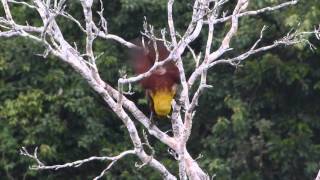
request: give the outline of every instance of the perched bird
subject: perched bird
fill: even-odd
[[[151,102],[150,103],[151,110],[161,117],[166,116],[170,113],[171,109],[171,103],[176,93],[178,84],[180,84],[179,71],[177,67],[174,62],[171,61],[160,67],[153,72],[151,76],[145,78],[140,81],[141,86],[145,89],[148,98]],[[131,50],[130,54],[132,65],[136,74],[141,74],[148,71],[152,67],[155,62],[156,58],[156,53],[153,41],[146,39],[143,44],[141,39],[137,39],[131,42],[138,46],[142,49],[135,49]],[[168,57],[169,52],[162,41],[156,41],[156,45],[158,53],[158,61],[162,61]]]

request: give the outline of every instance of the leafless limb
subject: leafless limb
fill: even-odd
[[[94,161],[112,161],[108,164],[107,168],[102,171],[99,176],[95,177],[94,180],[96,180],[102,177],[109,170],[110,170],[113,165],[119,160],[130,154],[136,154],[135,150],[128,150],[123,152],[116,156],[104,156],[100,157],[94,156],[84,159],[59,165],[46,165],[42,162],[39,159],[37,155],[38,149],[39,148],[35,148],[34,153],[30,154],[25,147],[22,147],[21,151],[20,149],[20,154],[24,156],[26,156],[34,160],[37,164],[30,167],[31,169],[36,170],[50,170],[48,169],[56,170],[64,168],[77,167],[78,167],[86,163]]]
[[[100,24],[102,28],[104,33],[107,34],[108,34],[107,20],[105,19],[103,15],[104,9],[102,0],[100,0],[100,3],[101,9],[102,10],[98,11],[99,17],[100,15],[100,20],[99,24]]]
[[[36,9],[36,7],[35,6],[30,4],[23,1],[22,1],[8,0],[9,3],[17,4],[21,4],[30,7],[28,8]]]
[[[87,63],[77,51],[69,43],[65,41],[59,27],[54,18],[52,18],[49,26],[47,26],[46,32],[51,40],[51,44],[41,37],[42,31],[34,31],[35,35],[30,34],[22,29],[16,30],[18,27],[12,18],[8,3],[6,0],[1,0],[6,13],[6,18],[1,18],[6,20],[5,23],[10,25],[13,30],[6,33],[6,37],[15,35],[16,36],[24,36],[35,40],[45,45],[49,49],[51,53],[59,58],[63,61],[71,65],[74,69],[80,73],[83,78],[87,80],[90,86],[100,94],[103,98],[111,107],[114,111],[118,113],[120,118],[127,127],[135,148],[136,154],[142,161],[143,163],[148,162],[148,165],[158,170],[165,179],[176,179],[160,162],[153,158],[150,160],[149,156],[144,151],[143,146],[137,132],[135,125],[124,110],[116,108],[116,103],[114,99],[119,93],[115,90],[110,88],[110,86],[101,79],[96,67],[92,50],[92,44],[95,37],[93,31],[95,27],[92,24],[90,16],[90,10],[91,4],[86,1],[82,4],[85,9],[84,14],[86,14],[86,25],[87,39],[86,54],[91,62]],[[145,116],[141,112],[131,101],[125,99],[126,108],[135,112],[132,112],[134,116],[139,117],[138,121],[141,121],[143,125],[145,125],[149,132],[164,142],[171,146],[174,146],[174,141],[155,126],[152,127]],[[48,14],[49,8],[39,0],[34,0],[36,9],[40,15],[45,25],[49,20]],[[4,36],[4,32],[0,34]],[[44,26],[39,28],[44,29]],[[110,94],[113,95],[111,98]],[[49,16],[52,17],[56,16]]]
[[[36,170],[51,169],[56,170],[64,168],[74,167],[78,167],[86,163],[93,161],[110,161],[112,162],[108,165],[109,169],[110,169],[113,164],[122,158],[128,155],[132,154],[136,154],[135,150],[128,150],[123,152],[116,156],[104,156],[100,157],[94,156],[84,159],[59,165],[46,165],[42,162],[39,159],[37,155],[38,151],[38,148],[35,148],[34,153],[32,154],[29,153],[25,147],[22,147],[21,151],[20,149],[20,154],[24,156],[26,156],[34,160],[37,164],[29,168]]]
[[[228,0],[194,0],[191,19],[185,32],[180,36],[175,27],[173,14],[174,0],[167,1],[168,30],[171,42],[166,39],[166,30],[161,31],[162,37],[158,38],[153,27],[146,23],[142,34],[152,40],[156,55],[155,63],[147,72],[131,77],[124,75],[118,79],[118,89],[114,88],[100,77],[99,70],[96,64],[96,59],[93,48],[94,43],[97,38],[115,41],[128,48],[141,48],[117,35],[108,33],[108,23],[103,14],[104,10],[102,1],[100,0],[100,9],[97,13],[100,19],[98,26],[93,20],[94,12],[92,8],[93,0],[80,0],[85,20],[85,27],[74,17],[65,11],[66,1],[62,0],[49,1],[33,0],[31,4],[24,1],[6,0],[1,0],[6,17],[0,17],[0,37],[10,38],[15,36],[26,37],[43,45],[45,50],[42,56],[53,55],[68,64],[86,80],[91,88],[96,91],[116,114],[127,129],[134,149],[125,151],[117,156],[110,157],[106,156],[100,157],[93,157],[64,164],[47,166],[37,158],[37,148],[32,155],[23,147],[20,153],[34,160],[37,165],[32,169],[57,169],[80,166],[84,163],[96,160],[101,161],[111,161],[108,165],[95,179],[101,178],[120,159],[130,154],[137,156],[142,163],[137,165],[138,169],[148,165],[162,175],[163,179],[173,180],[177,179],[161,162],[155,159],[154,155],[156,150],[149,143],[146,132],[143,131],[143,142],[140,137],[134,120],[138,121],[147,131],[170,149],[169,153],[178,161],[180,179],[207,180],[211,178],[200,167],[196,161],[200,158],[193,159],[187,149],[187,143],[191,133],[193,120],[201,93],[213,86],[207,84],[207,74],[210,68],[218,64],[226,64],[237,66],[251,55],[266,51],[282,45],[286,46],[301,43],[307,43],[311,48],[315,48],[304,36],[313,35],[320,40],[320,27],[315,27],[314,31],[305,32],[291,31],[283,37],[269,45],[260,46],[265,28],[261,30],[260,36],[250,49],[235,57],[227,59],[219,59],[232,49],[230,42],[236,35],[239,28],[239,18],[276,10],[296,4],[297,0],[290,1],[277,5],[254,10],[247,10],[250,0],[237,0],[231,15],[227,16],[225,12],[220,14],[220,10]],[[181,81],[181,91],[172,103],[173,110],[171,118],[173,137],[168,135],[150,122],[149,118],[139,110],[135,103],[129,100],[126,95],[131,94],[131,85],[151,75],[159,68],[170,61],[176,63]],[[56,21],[58,15],[74,22],[86,37],[86,46],[82,52],[66,41]],[[15,23],[11,13],[9,4],[23,5],[37,12],[42,20],[42,26],[39,27]],[[215,24],[230,21],[231,25],[218,48],[212,50],[212,40],[215,34]],[[204,51],[197,56],[189,45],[195,40],[206,26],[208,27],[207,41]],[[187,79],[183,65],[184,61],[182,55],[186,48],[190,51],[196,63],[192,75]],[[170,53],[165,60],[159,62],[159,55],[158,48],[155,42],[159,40],[163,41]],[[198,77],[200,82],[194,93],[190,91]],[[129,93],[124,92],[125,85],[129,85]],[[150,155],[146,154],[145,147],[151,151]]]
[[[0,37],[6,37],[6,38],[20,35],[20,33],[14,30],[9,30],[11,31],[0,32]]]
[[[319,170],[316,178],[314,179],[316,180],[320,180],[320,170]]]
[[[38,166],[44,166],[44,164],[38,159],[37,154],[38,148],[36,147],[34,151],[33,155],[30,154],[25,147],[22,147],[22,149],[20,149],[20,154],[28,157],[35,160],[37,162]]]
[[[241,62],[242,61],[246,59],[250,56],[257,53],[266,51],[277,47],[283,45],[285,46],[292,45],[305,42],[305,43],[309,43],[309,41],[307,41],[305,37],[300,37],[301,33],[297,32],[290,34],[292,33],[288,33],[287,35],[280,39],[275,41],[273,44],[264,46],[257,48],[256,47],[257,45],[261,40],[263,36],[263,34],[262,34],[265,28],[263,28],[261,32],[261,36],[260,37],[252,47],[246,52],[236,57],[228,59],[223,59],[215,61],[211,63],[206,67],[209,68],[210,68],[218,64],[224,63],[229,64],[235,66],[239,65]],[[301,34],[316,34],[316,32],[304,32]]]
[[[174,0],[168,0],[167,10],[168,16],[168,22],[170,34],[172,43],[173,43],[173,46],[176,46],[177,45],[176,34],[174,26],[172,11],[174,2]]]
[[[285,7],[297,4],[300,1],[296,0],[292,0],[275,6],[271,6],[256,10],[248,11],[243,12],[237,15],[238,17],[249,16],[256,15],[270,11],[273,11],[284,8]],[[214,24],[225,22],[231,19],[232,17],[232,15],[228,16],[214,20]]]
[[[70,14],[64,11],[63,11],[59,14],[62,16],[70,20],[76,24],[77,24],[77,25],[82,32],[87,33],[87,32],[84,27],[83,27],[79,21]]]
[[[187,47],[190,52],[191,53],[193,58],[195,62],[195,66],[198,67],[200,62],[201,56],[201,52],[197,55],[199,56],[197,56],[192,48],[188,45]]]

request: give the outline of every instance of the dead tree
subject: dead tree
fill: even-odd
[[[147,133],[151,135],[171,149],[170,153],[175,157],[179,167],[179,179],[206,180],[211,178],[199,166],[197,162],[189,153],[186,145],[191,134],[192,125],[199,98],[204,91],[208,90],[211,86],[207,84],[207,73],[210,69],[218,64],[225,64],[237,67],[243,60],[256,53],[266,51],[282,45],[291,45],[299,43],[308,43],[312,48],[312,44],[304,36],[313,35],[320,39],[320,26],[313,31],[307,32],[290,31],[287,35],[275,41],[271,44],[261,46],[259,42],[263,40],[264,26],[261,31],[260,38],[245,52],[237,56],[226,59],[220,57],[233,49],[229,42],[236,36],[239,26],[239,18],[246,16],[253,16],[258,14],[281,9],[294,5],[299,1],[293,0],[280,4],[255,10],[246,10],[251,0],[237,0],[231,13],[219,12],[228,0],[194,0],[192,18],[184,34],[178,35],[175,29],[173,13],[174,0],[168,0],[167,6],[168,40],[165,34],[161,37],[155,37],[152,26],[145,24],[143,35],[154,41],[164,41],[170,53],[166,59],[155,63],[147,72],[131,77],[123,77],[118,79],[118,87],[113,87],[100,77],[93,49],[94,40],[99,38],[108,41],[115,41],[121,44],[126,48],[140,48],[123,38],[108,32],[107,22],[103,14],[103,4],[100,0],[101,9],[97,11],[100,17],[100,26],[93,21],[93,0],[80,0],[85,20],[85,26],[65,10],[66,0],[33,0],[27,1],[1,0],[3,9],[5,13],[4,17],[0,17],[0,37],[8,38],[17,37],[24,37],[43,45],[45,50],[43,54],[44,59],[49,54],[68,64],[86,80],[89,86],[101,96],[126,127],[133,145],[132,149],[123,152],[116,156],[91,157],[59,165],[45,165],[37,156],[37,148],[34,153],[30,153],[23,147],[20,153],[34,160],[36,164],[31,168],[36,170],[51,169],[58,169],[70,167],[76,167],[91,161],[110,161],[109,165],[94,179],[99,179],[119,160],[128,155],[135,155],[143,162],[136,167],[150,166],[162,175],[163,179],[174,180],[176,176],[151,154],[146,153],[145,148],[150,148],[154,151],[147,139]],[[128,99],[122,87],[136,83],[142,79],[149,76],[160,67],[169,62],[175,62],[179,70],[182,89],[177,99],[172,102],[173,111],[170,118],[172,125],[173,136],[168,135],[151,122],[147,116],[138,108],[136,104]],[[57,16],[63,17],[76,24],[79,29],[85,33],[86,39],[85,54],[81,54],[72,44],[66,40],[56,21]],[[42,20],[42,26],[32,26],[28,24],[17,24],[13,18],[9,7],[13,4],[25,6],[31,11],[36,11]],[[231,22],[230,26],[217,49],[211,49],[216,24]],[[197,38],[205,26],[209,29],[206,39],[205,51],[196,55],[189,45]],[[187,50],[192,53],[196,65],[190,77],[186,77],[183,65],[184,61],[181,53]],[[138,126],[142,126],[147,130],[142,140],[133,121],[139,122]],[[200,82],[193,94],[190,90],[198,79]]]

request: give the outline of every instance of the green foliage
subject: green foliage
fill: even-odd
[[[213,67],[208,76],[208,81],[215,87],[205,93],[199,103],[191,139],[188,145],[194,157],[202,153],[204,157],[198,160],[206,171],[220,180],[279,179],[283,180],[313,179],[319,167],[320,153],[319,133],[320,129],[320,53],[319,48],[313,52],[309,50],[308,45],[304,44],[296,47],[282,47],[250,58],[243,63],[243,67],[234,68],[226,66]],[[132,146],[124,127],[98,95],[93,92],[79,75],[66,65],[54,58],[43,59],[35,54],[42,53],[43,48],[29,40],[20,38],[5,40],[1,39],[0,47],[0,179],[71,179],[91,179],[106,167],[106,163],[90,163],[77,168],[55,171],[32,171],[27,168],[35,162],[19,155],[18,150],[24,145],[29,151],[39,146],[39,157],[48,164],[61,163],[84,158],[94,155],[114,155]],[[296,27],[301,30],[309,30],[314,28],[320,14],[317,1],[305,1],[296,7],[252,17],[241,18],[238,35],[232,42],[233,51],[227,56],[234,56],[249,49],[259,36],[262,25],[268,25],[262,44],[270,43],[286,34],[289,29]],[[105,2],[105,16],[108,20],[109,32],[117,34],[127,39],[136,38],[141,30],[144,17],[160,32],[160,28],[166,27],[166,1],[111,0]],[[94,45],[96,55],[104,53],[97,61],[103,79],[115,85],[119,76],[119,69],[131,73],[130,68],[126,67],[126,55],[125,48],[111,41],[97,40]],[[116,164],[104,179],[160,179],[159,175],[150,168],[137,169],[133,166],[139,160],[131,156]],[[192,7],[189,1],[182,0],[174,2],[175,23],[179,32],[184,31],[191,16]],[[85,46],[83,33],[79,32],[76,25],[60,17],[58,23],[63,27],[62,31],[69,42],[76,42],[79,49]],[[177,166],[174,159],[168,155],[166,147],[150,136],[150,143],[156,148],[156,157],[160,160],[173,172],[177,172]],[[40,24],[37,14],[21,6],[12,6],[14,17],[18,22],[36,25]],[[136,93],[131,97],[148,114],[148,107],[141,88],[134,86]],[[82,19],[82,12],[79,2],[70,2],[66,9],[77,19]],[[250,8],[255,9],[284,1],[276,0],[261,0],[250,3]],[[221,38],[230,24],[214,27],[221,33],[215,33],[213,48],[217,47]],[[205,42],[205,32],[202,36],[191,45],[198,51]],[[169,129],[170,125],[166,121],[157,122],[162,129]],[[194,63],[185,63],[188,74],[192,70]],[[319,47],[319,42],[310,38],[310,41]],[[94,8],[100,9],[98,1],[95,1]],[[191,55],[186,53],[185,59],[190,61]]]

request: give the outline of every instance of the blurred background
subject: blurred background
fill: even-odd
[[[282,47],[250,57],[237,68],[224,65],[217,66],[210,71],[208,81],[214,87],[202,95],[197,112],[191,137],[188,146],[193,157],[204,155],[198,161],[207,173],[219,180],[254,180],[258,179],[291,180],[314,179],[320,166],[320,48],[311,51],[308,45],[303,44],[292,47]],[[95,92],[90,89],[84,80],[68,66],[52,56],[44,59],[36,55],[43,52],[43,47],[25,38],[1,39],[0,46],[0,180],[27,179],[91,179],[97,175],[107,166],[106,162],[91,162],[76,168],[63,169],[56,171],[33,171],[28,169],[34,162],[19,155],[19,149],[24,146],[31,151],[39,146],[39,156],[48,165],[73,161],[95,155],[115,155],[132,147],[127,131],[108,107]],[[263,25],[268,26],[262,44],[269,44],[285,35],[290,29],[311,30],[319,23],[320,11],[318,0],[302,1],[296,6],[251,17],[241,18],[238,32],[231,45],[234,50],[228,56],[234,56],[249,49],[259,37]],[[160,29],[167,27],[166,1],[152,0],[104,0],[104,15],[108,21],[108,31],[129,40],[138,37],[142,29],[144,15],[150,24],[155,26],[156,32],[160,34]],[[96,40],[94,45],[95,55],[104,53],[97,61],[102,78],[115,86],[121,70],[133,75],[128,63],[127,49],[113,41]],[[137,170],[134,163],[140,161],[132,155],[118,162],[103,179],[161,179],[160,175],[147,166]],[[174,6],[175,24],[178,32],[183,33],[189,22],[192,10],[192,2],[187,0],[176,0]],[[59,16],[58,22],[63,30],[64,36],[70,43],[75,42],[79,50],[84,51],[85,37],[75,24]],[[37,13],[24,6],[11,6],[14,19],[23,25],[27,20],[30,25],[42,25]],[[149,135],[150,142],[156,150],[156,158],[163,162],[172,172],[177,173],[178,169],[176,162],[167,152],[167,148]],[[145,113],[149,113],[147,102],[140,86],[134,85],[135,94],[129,98],[138,103]],[[82,9],[78,1],[68,1],[66,10],[84,24]],[[218,47],[221,39],[231,25],[227,23],[215,26],[214,47]],[[251,2],[249,10],[286,2],[282,0],[260,0]],[[196,52],[203,50],[207,34],[207,27],[192,45]],[[185,67],[189,75],[195,64],[190,54],[186,52],[184,56]],[[170,130],[170,121],[165,119],[157,122],[161,129]],[[94,11],[101,10],[98,1],[94,1]],[[230,1],[224,10],[234,8],[234,1]],[[314,38],[309,41],[319,48],[320,43]],[[94,13],[95,21],[99,21],[98,13]],[[136,123],[141,133],[143,127]],[[0,16],[4,16],[1,5]]]

